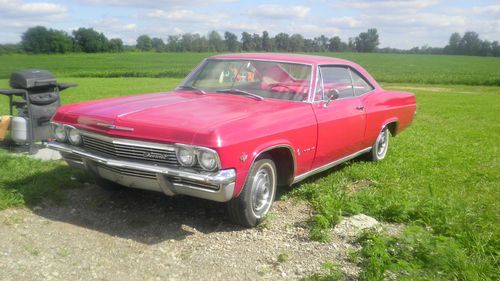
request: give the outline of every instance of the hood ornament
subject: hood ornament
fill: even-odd
[[[114,124],[102,123],[98,123],[95,125],[109,129],[117,130],[128,131],[134,131],[134,128],[120,126],[112,125]]]

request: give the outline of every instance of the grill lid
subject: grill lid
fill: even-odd
[[[53,86],[57,86],[57,82],[54,76],[49,71],[37,69],[25,69],[27,70],[22,70],[12,73],[10,79],[10,87],[17,89],[28,89],[46,87]]]

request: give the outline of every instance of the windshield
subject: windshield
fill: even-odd
[[[268,98],[295,101],[307,101],[310,88],[311,74],[312,67],[309,65],[279,62],[244,60],[226,60],[208,59],[194,75],[190,76],[181,87],[188,89],[196,89],[200,91],[223,94],[240,93],[245,92],[262,97],[264,99]]]

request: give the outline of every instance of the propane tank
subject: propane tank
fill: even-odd
[[[12,118],[11,123],[11,137],[14,142],[18,145],[22,145],[26,144],[28,138],[27,136],[27,132],[28,126],[26,118],[22,117],[17,117],[17,116]]]

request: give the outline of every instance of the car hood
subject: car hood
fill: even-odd
[[[103,132],[109,135],[124,136],[134,138],[170,142],[192,143],[197,134],[206,135],[230,122],[250,117],[264,114],[287,108],[291,104],[296,104],[290,102],[275,100],[258,101],[249,97],[217,93],[200,94],[195,92],[171,92],[140,95],[103,100],[71,105],[66,108],[62,107],[59,113],[63,114],[65,123],[72,123],[81,128],[99,132]],[[54,122],[62,117],[56,115]]]

